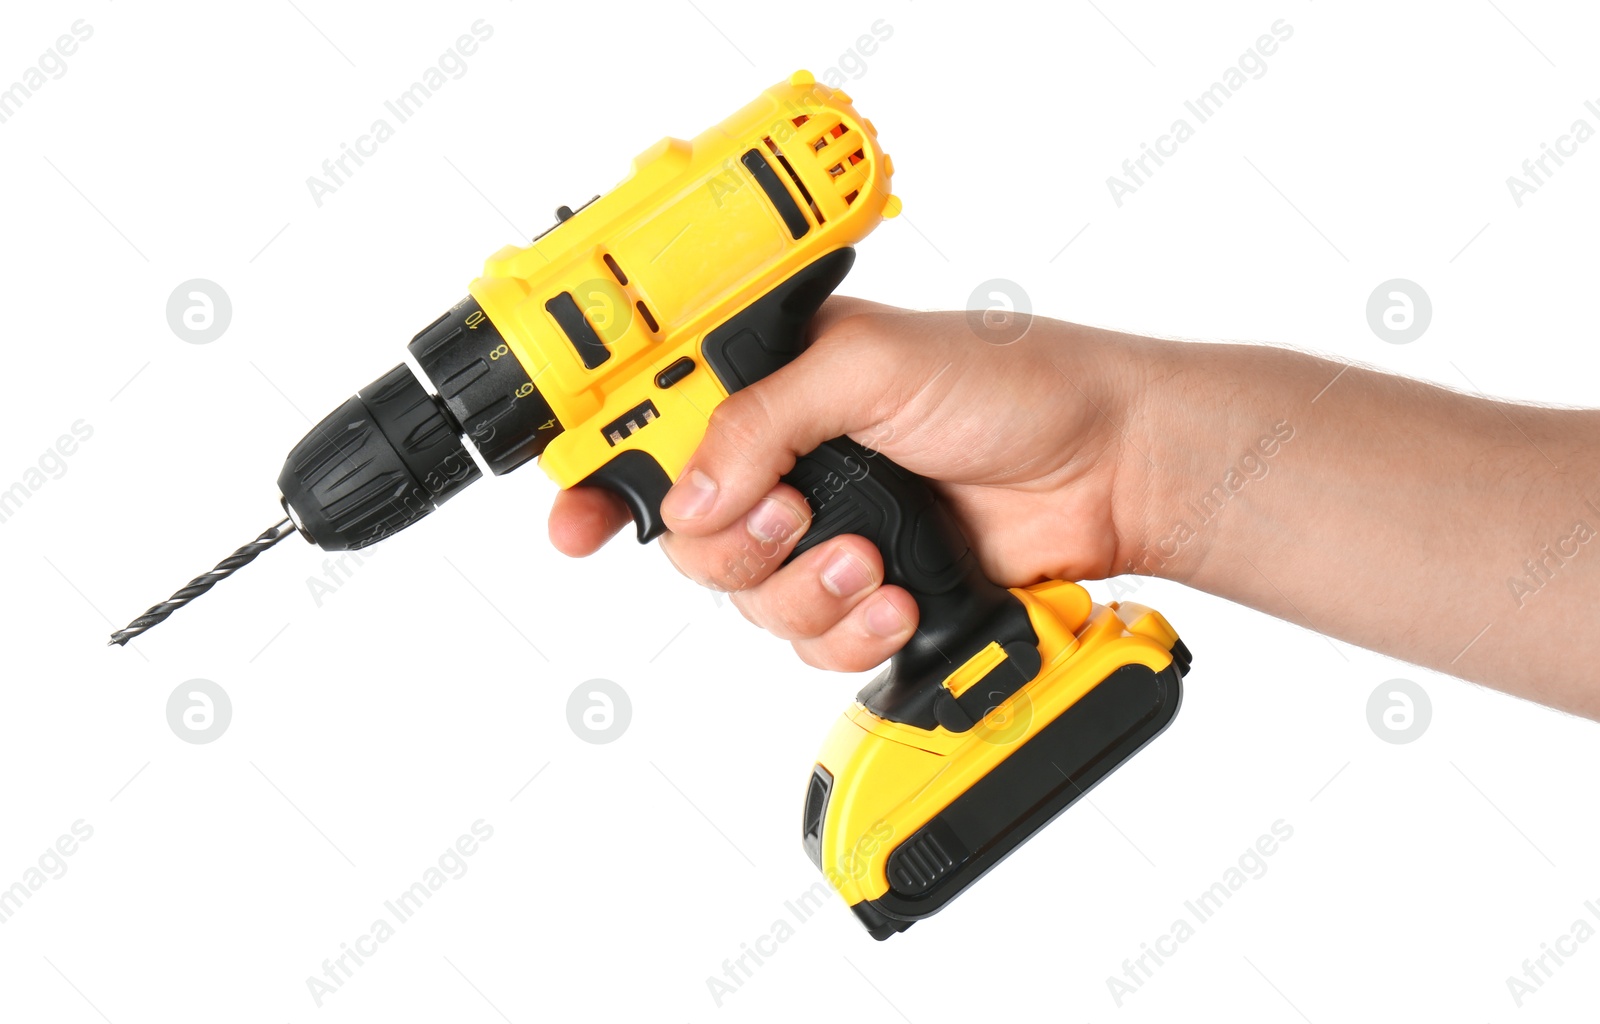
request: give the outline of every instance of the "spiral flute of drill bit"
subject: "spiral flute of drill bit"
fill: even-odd
[[[179,609],[208,591],[218,583],[252,561],[263,552],[296,531],[290,519],[284,518],[254,540],[238,549],[208,572],[194,579],[165,601],[153,606],[122,629],[112,634],[108,645],[123,645],[162,622]]]

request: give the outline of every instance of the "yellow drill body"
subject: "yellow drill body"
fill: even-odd
[[[326,416],[289,453],[277,483],[287,518],[111,637],[114,644],[136,637],[293,532],[330,552],[363,548],[417,522],[480,476],[479,462],[498,476],[537,458],[557,485],[605,487],[626,503],[645,542],[665,532],[659,504],[703,438],[718,404],[801,355],[810,318],[851,268],[855,245],[901,205],[889,191],[893,165],[849,97],[800,71],[692,140],[663,139],[636,158],[625,181],[575,211],[562,207],[556,225],[525,247],[507,247],[491,256],[469,294],[410,341],[413,365],[396,365]],[[861,535],[879,549],[886,582],[904,588],[919,604],[920,628],[833,727],[810,774],[802,815],[802,847],[875,938],[884,938],[937,911],[1163,729],[1175,714],[1190,654],[1161,615],[1138,605],[1097,607],[1078,584],[1055,580],[1009,591],[984,578],[975,553],[929,483],[848,438],[834,438],[799,459],[783,479],[805,496],[812,518],[789,558],[843,534]]]
[[[578,484],[624,449],[645,449],[674,481],[705,433],[711,413],[728,393],[715,374],[706,372],[698,345],[706,334],[821,255],[856,243],[900,207],[889,191],[892,163],[879,147],[873,126],[856,112],[847,93],[816,83],[802,71],[690,141],[665,137],[635,158],[630,176],[526,247],[508,246],[488,259],[483,275],[469,287],[566,429],[539,457],[543,469],[562,488]],[[546,295],[569,291],[612,355],[590,370],[546,309]],[[796,240],[739,159],[752,148],[764,154],[793,201],[814,223]],[[617,443],[598,428],[616,421],[648,400],[658,411]],[[657,374],[686,356],[698,366],[670,390],[652,386]]]
[[[546,472],[562,488],[584,484],[626,450],[647,453],[669,480],[676,480],[730,389],[706,364],[705,338],[820,258],[858,242],[900,206],[889,190],[892,164],[848,96],[799,72],[691,141],[665,138],[635,158],[629,177],[524,247],[508,247],[493,255],[469,289],[563,427],[539,457]],[[816,762],[805,810],[806,845],[825,877],[879,939],[936,910],[1049,818],[1112,768],[1170,720],[1187,654],[1160,613],[1135,605],[1100,607],[1075,583],[1053,581],[1014,591],[1035,637],[1038,670],[1026,669],[1029,679],[964,731],[892,720],[858,702],[835,723]],[[1132,707],[1095,715],[1081,728],[1108,730],[1099,747],[1129,747],[1106,766],[1090,759],[1049,768],[1050,726],[1124,669],[1118,681]],[[974,788],[1026,746],[1035,765],[1008,789],[1033,793],[1033,805],[987,825],[979,811],[963,824],[949,812],[965,797],[992,803]],[[984,684],[1010,656],[998,636],[936,680],[955,699]],[[550,295],[567,292],[604,350],[579,343],[551,308]],[[763,187],[745,158],[754,150],[772,171]],[[659,382],[687,360],[692,366],[665,388]],[[786,218],[773,178],[793,206]]]

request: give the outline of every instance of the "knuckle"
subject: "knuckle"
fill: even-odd
[[[759,628],[766,628],[763,619],[753,606],[749,591],[737,590],[728,592],[730,602],[746,620]]]
[[[677,549],[678,538],[669,532],[661,537],[658,545],[663,554],[676,571],[685,577],[702,586],[709,586],[708,582],[700,578],[686,568],[681,554]]]
[[[836,320],[817,336],[813,344],[814,348],[832,349],[838,347],[855,348],[867,340],[881,336],[885,333],[882,329],[883,314],[868,310],[858,310]]]
[[[769,560],[748,545],[741,545],[724,554],[712,576],[715,586],[732,594],[750,590],[767,577]]]
[[[744,592],[760,585],[766,578],[767,574],[764,566],[758,565],[739,564],[730,570],[726,583],[727,589],[731,592]]]
[[[768,402],[758,383],[719,404],[710,417],[711,436],[742,454],[751,452],[761,444],[762,439],[770,434],[772,421]]]
[[[778,604],[776,609],[768,615],[770,632],[790,640],[814,638],[825,631],[815,623],[816,616],[812,610],[791,602],[783,602]]]
[[[807,665],[821,670],[837,672],[859,672],[868,670],[881,663],[886,657],[864,646],[855,638],[831,632],[823,636],[794,642],[793,647]]]
[[[813,638],[824,631],[815,624],[816,615],[813,610],[786,598],[782,591],[774,589],[773,581],[769,580],[757,587],[735,593],[731,598],[748,620],[779,638],[792,642]]]
[[[715,590],[723,589],[712,579],[694,566],[694,559],[680,547],[681,539],[669,533],[660,538],[659,546],[666,558],[676,571],[699,586]]]
[[[860,414],[875,418],[885,414],[887,397],[891,392],[891,384],[929,358],[925,334],[909,332],[892,321],[897,314],[877,311],[854,312],[832,324],[813,341],[809,357],[837,368],[836,376],[847,383]]]
[[[669,533],[661,538],[659,544],[667,559],[679,573],[703,588],[733,594],[754,584],[755,577],[747,566],[734,554],[719,557],[714,548],[701,539],[685,538]]]
[[[825,656],[826,652],[819,648],[814,642],[794,642],[792,646],[797,655],[803,663],[812,668],[825,671],[834,671],[834,667]]]
[[[885,659],[859,649],[852,649],[841,653],[834,658],[835,666],[835,671],[848,672],[862,672],[870,670],[879,664]]]
[[[815,346],[831,357],[846,359],[854,366],[864,365],[876,369],[889,368],[916,352],[906,348],[908,341],[904,327],[893,322],[897,314],[878,311],[860,311],[839,320],[817,339]]]

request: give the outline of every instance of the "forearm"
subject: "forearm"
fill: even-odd
[[[1136,527],[1120,538],[1119,568],[1171,578],[1350,642],[1586,715],[1600,718],[1600,630],[1594,614],[1600,602],[1600,518],[1600,413],[1508,405],[1277,348],[1140,341],[1135,364],[1142,367],[1141,393],[1128,413],[1128,442],[1144,450],[1124,454],[1124,461],[1144,466],[1118,484]]]

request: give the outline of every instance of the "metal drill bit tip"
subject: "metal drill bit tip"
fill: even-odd
[[[194,579],[165,601],[150,608],[124,628],[112,634],[108,645],[123,645],[166,619],[179,609],[206,592],[284,538],[296,532],[296,528],[288,517],[267,530],[254,540],[235,551],[210,571]]]

